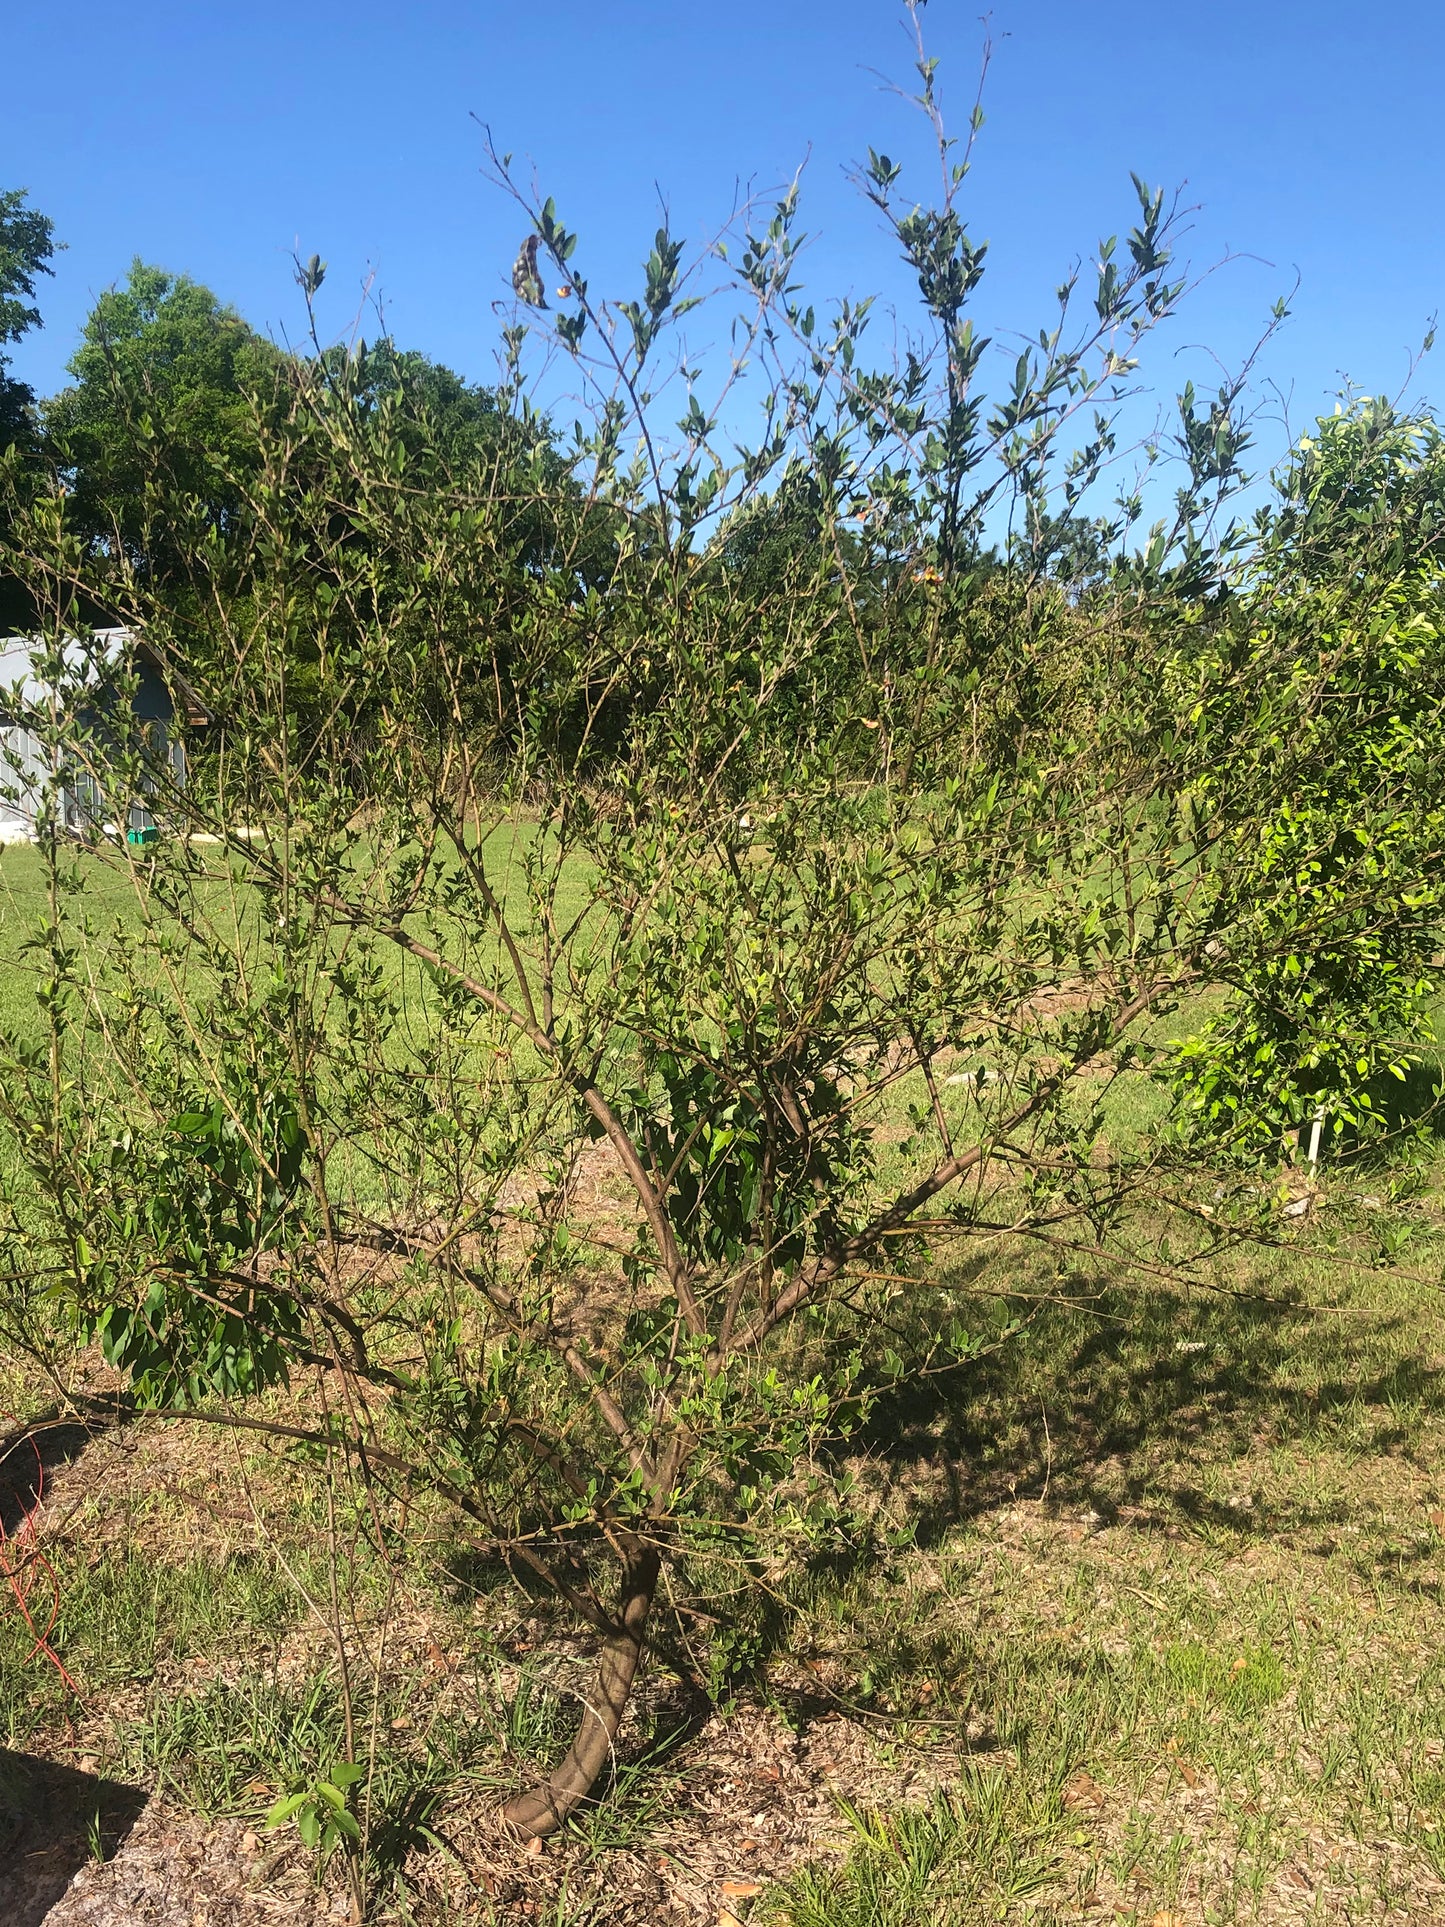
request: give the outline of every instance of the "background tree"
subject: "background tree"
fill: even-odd
[[[3,346],[18,340],[26,331],[41,325],[41,314],[35,303],[37,277],[54,271],[48,266],[54,252],[53,221],[29,205],[26,190],[0,191],[0,448],[34,439],[33,391],[8,373],[9,361]]]
[[[315,427],[302,396],[313,381],[344,387],[347,408],[359,429],[376,417],[396,436],[409,487],[441,491],[460,515],[480,488],[490,504],[513,503],[502,543],[514,571],[552,570],[561,593],[579,595],[607,568],[611,544],[595,518],[580,546],[543,505],[564,502],[566,471],[544,416],[520,419],[499,406],[493,393],[387,338],[332,347],[313,341],[311,356],[283,353],[200,284],[136,262],[125,285],[99,297],[69,368],[75,382],[45,404],[44,421],[49,455],[69,488],[67,529],[97,563],[91,582],[105,576],[106,559],[165,585],[173,623],[191,611],[189,630],[176,643],[193,668],[208,649],[208,611],[217,598],[244,599],[250,592],[254,495],[289,436],[282,486],[300,495],[329,486],[326,515],[353,546],[363,541],[334,462],[311,456]],[[333,654],[324,657],[314,638],[327,624],[307,621],[298,608],[284,702],[297,717],[314,719],[340,698],[354,728],[364,731],[375,723],[378,683],[361,668],[342,688],[335,679],[338,622],[332,619]],[[494,565],[479,606],[453,608],[458,625],[486,623],[485,642],[478,640],[475,705],[507,680],[505,617],[499,617],[495,593],[504,577]],[[376,581],[377,598],[410,599],[411,587],[394,573]],[[297,590],[313,600],[328,594],[327,573],[318,556],[316,570]],[[113,605],[87,602],[87,612],[114,615]],[[228,722],[221,709],[216,740]]]
[[[1255,575],[1277,572],[1311,584],[1345,583],[1365,572],[1383,586],[1412,574],[1445,555],[1445,435],[1428,409],[1407,409],[1384,397],[1351,396],[1317,421],[1314,435],[1302,437],[1276,478],[1275,498],[1256,518]]]
[[[71,525],[85,540],[121,545],[140,568],[162,577],[176,564],[176,547],[163,517],[154,513],[158,496],[187,504],[190,513],[221,534],[235,521],[245,479],[254,476],[259,463],[257,405],[273,392],[283,356],[202,285],[135,259],[125,285],[102,293],[85,324],[80,347],[67,365],[74,383],[46,402],[43,423],[54,461],[64,471],[73,499]]]
[[[53,222],[30,205],[25,190],[0,190],[0,459],[9,459],[16,477],[37,460],[39,439],[33,391],[9,373],[10,359],[4,348],[42,321],[35,299],[38,276],[54,272],[48,264],[54,253]],[[31,605],[7,566],[8,533],[6,523],[0,519],[0,633],[8,633],[26,617]]]

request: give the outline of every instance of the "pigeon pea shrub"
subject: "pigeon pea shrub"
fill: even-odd
[[[157,501],[187,575],[159,590],[124,546],[89,547],[69,528],[63,489],[25,507],[16,558],[57,648],[84,595],[143,627],[152,650],[193,674],[211,721],[194,741],[190,782],[152,795],[167,834],[149,851],[41,827],[48,907],[27,953],[42,995],[38,1031],[6,1039],[0,1115],[14,1151],[3,1229],[11,1333],[64,1381],[67,1343],[98,1340],[145,1408],[299,1435],[399,1492],[424,1492],[594,1638],[598,1665],[566,1757],[506,1809],[520,1831],[546,1833],[598,1791],[653,1628],[692,1605],[720,1559],[737,1575],[832,1539],[845,1504],[836,1445],[884,1390],[967,1363],[996,1330],[972,1294],[1021,1294],[1035,1265],[1160,1263],[1160,1222],[1179,1207],[1173,1260],[1205,1262],[1230,1239],[1229,1212],[1192,1210],[1187,1173],[1116,1108],[1156,1018],[1220,981],[1253,909],[1222,860],[1279,808],[1290,710],[1225,651],[1212,658],[1209,717],[1236,702],[1232,736],[1177,705],[1210,622],[1211,519],[1246,436],[1226,392],[1204,437],[1187,402],[1181,499],[1109,586],[1098,557],[1127,547],[1135,506],[1091,520],[1086,509],[1142,346],[1184,291],[1163,196],[1140,185],[1137,227],[1060,287],[1058,312],[995,390],[969,311],[985,262],[960,213],[970,154],[943,131],[934,63],[919,46],[918,98],[945,182],[933,209],[898,203],[900,163],[873,152],[861,176],[918,281],[918,324],[902,362],[870,359],[867,303],[817,310],[800,289],[799,195],[740,221],[701,266],[725,282],[703,313],[735,343],[712,403],[685,344],[698,267],[664,229],[634,301],[602,300],[554,206],[519,195],[529,274],[567,292],[510,316],[503,335],[506,463],[444,444],[404,382],[362,399],[345,353],[296,360],[226,530]],[[103,730],[61,701],[24,717],[117,821],[145,775],[121,693]],[[584,410],[564,469],[536,389],[563,356]],[[108,932],[93,923],[89,882],[103,865],[129,880],[134,911]],[[1332,887],[1354,904],[1374,888],[1371,865],[1346,849]],[[758,403],[763,432],[725,455],[723,412]],[[287,693],[302,639],[311,680],[304,724]],[[304,1375],[325,1375],[327,1419],[307,1421]],[[285,1424],[260,1400],[290,1382]],[[1089,585],[1056,565],[1089,551]],[[723,1655],[728,1607],[706,1595]]]

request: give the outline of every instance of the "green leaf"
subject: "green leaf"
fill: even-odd
[[[310,1795],[306,1792],[300,1792],[279,1799],[267,1813],[264,1824],[269,1828],[274,1828],[282,1825],[295,1814],[308,1802]]]

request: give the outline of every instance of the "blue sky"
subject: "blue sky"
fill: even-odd
[[[803,226],[817,235],[806,273],[815,291],[907,297],[907,279],[840,169],[872,144],[922,161],[917,128],[870,68],[907,78],[910,51],[892,0],[733,0],[726,7],[685,0],[549,0],[549,4],[252,0],[248,5],[4,1],[3,35],[12,81],[0,130],[0,185],[26,185],[68,246],[42,290],[46,327],[18,348],[15,371],[45,393],[59,384],[89,304],[137,255],[206,282],[262,329],[294,335],[302,320],[289,262],[293,245],[330,261],[322,320],[342,332],[371,274],[395,336],[479,380],[492,375],[498,300],[520,235],[517,216],[483,180],[477,115],[491,122],[501,144],[531,158],[565,222],[582,233],[594,292],[631,294],[663,189],[678,232],[698,240],[730,204],[739,178],[771,185],[808,157]],[[1274,296],[1302,274],[1293,319],[1261,369],[1287,389],[1296,433],[1347,375],[1372,392],[1398,388],[1432,311],[1445,304],[1445,142],[1438,138],[1445,13],[1438,0],[1217,0],[1085,5],[1082,0],[998,0],[990,22],[996,49],[969,205],[974,234],[993,243],[981,317],[995,329],[1037,329],[1068,261],[1132,219],[1131,167],[1201,203],[1189,249],[1195,266],[1243,255],[1209,280],[1151,366],[1162,389],[1209,373],[1200,343],[1233,362],[1254,337]],[[984,31],[977,1],[931,0],[925,20],[958,125],[971,100]]]

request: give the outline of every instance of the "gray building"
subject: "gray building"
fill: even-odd
[[[80,757],[67,757],[28,726],[27,711],[50,709],[63,722],[60,694],[46,684],[33,659],[39,645],[30,637],[0,638],[0,842],[33,839],[48,787],[60,822],[77,834],[93,827],[141,833],[154,827],[155,819],[148,804],[159,787],[184,785],[186,773],[184,727],[205,723],[205,713],[190,687],[166,668],[142,637],[124,628],[96,630],[87,645],[78,641],[66,650],[69,692],[75,720],[94,744],[104,743],[106,717],[117,699],[106,683],[118,673],[136,679],[129,711],[156,769],[143,794],[131,800],[125,822],[115,822],[109,816],[93,772]]]

